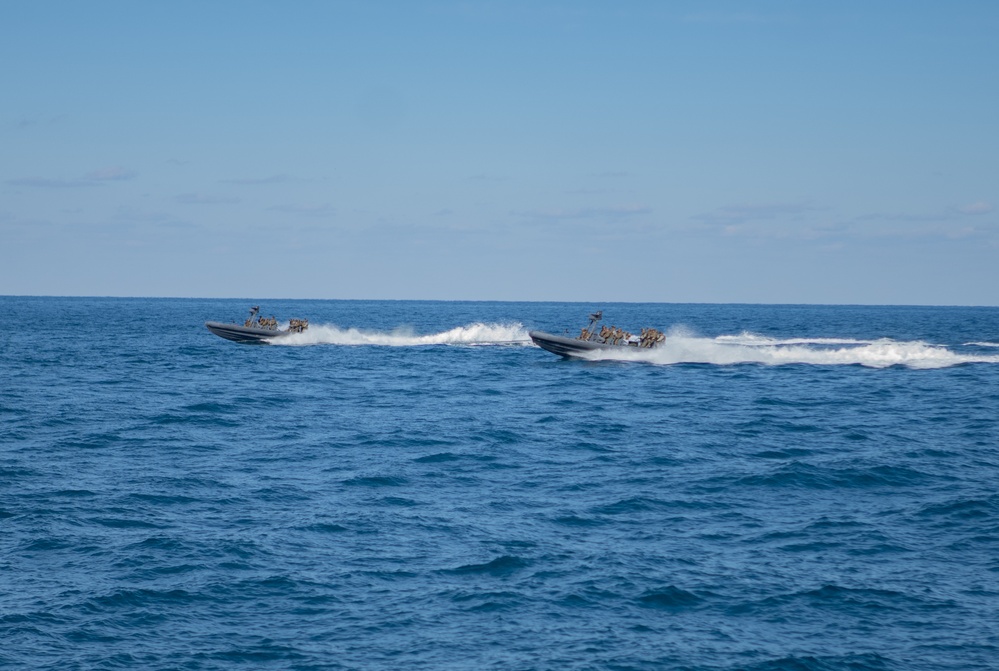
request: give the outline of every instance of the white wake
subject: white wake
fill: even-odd
[[[634,348],[594,351],[585,355],[592,360],[636,361],[663,365],[689,363],[728,365],[751,363],[770,365],[804,364],[825,365],[858,365],[876,368],[899,366],[921,369],[943,368],[968,363],[999,363],[999,355],[968,354],[920,341],[898,341],[890,339],[865,340],[845,338],[776,338],[745,332],[739,334],[701,337],[680,325],[669,330],[665,343],[653,350]],[[419,335],[410,327],[401,327],[388,331],[340,327],[330,324],[310,325],[306,331],[286,336],[270,342],[284,346],[335,345],[405,347],[439,345],[483,346],[490,345],[531,345],[527,329],[520,323],[488,323],[476,322],[433,334]],[[995,343],[977,342],[968,344],[982,347],[999,346]]]
[[[306,331],[289,335],[270,342],[277,345],[292,346],[301,346],[325,344],[340,345],[368,345],[400,347],[435,345],[503,345],[514,344],[525,345],[531,343],[526,329],[519,323],[497,324],[474,323],[437,333],[418,336],[411,327],[400,327],[390,331],[383,331],[352,328],[342,328],[329,324],[310,325]]]
[[[769,365],[804,364],[823,365],[858,365],[875,368],[902,366],[918,369],[942,368],[969,363],[999,363],[999,355],[966,354],[921,341],[898,341],[890,339],[862,340],[843,338],[796,338],[778,339],[747,333],[734,336],[725,335],[712,338],[696,336],[681,328],[675,328],[667,335],[666,342],[654,349],[629,349],[597,350],[587,354],[587,359],[636,361],[658,364],[699,363],[726,365],[753,363]]]

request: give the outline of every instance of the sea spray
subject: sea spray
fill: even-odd
[[[340,327],[330,324],[311,325],[305,332],[290,335],[279,340],[275,344],[294,346],[319,345],[367,345],[397,347],[405,347],[435,345],[480,345],[503,344],[529,344],[530,340],[523,325],[519,323],[484,323],[478,322],[423,336],[416,334],[411,327],[401,327],[388,331]]]
[[[999,356],[959,353],[942,346],[919,341],[896,341],[891,339],[861,340],[838,338],[796,338],[776,339],[745,333],[735,336],[720,336],[712,338],[681,335],[684,331],[674,330],[662,345],[654,349],[620,348],[593,351],[586,354],[586,359],[636,361],[663,365],[689,363],[728,365],[751,363],[769,365],[809,364],[814,365],[857,365],[875,368],[904,366],[915,369],[933,369],[971,363],[999,363]]]
[[[837,337],[772,337],[745,331],[732,335],[700,336],[687,325],[677,324],[668,328],[666,342],[653,349],[633,348],[591,351],[584,358],[595,361],[634,361],[663,365],[693,363],[724,365],[749,364],[778,365],[804,364],[819,365],[856,365],[874,368],[904,366],[915,369],[933,369],[971,363],[999,363],[999,355],[963,353],[922,341],[899,341],[888,338],[868,339]],[[521,322],[499,323],[475,322],[434,333],[418,335],[411,326],[400,326],[390,330],[363,329],[326,324],[312,324],[306,331],[281,338],[272,343],[285,346],[328,345],[406,347],[441,345],[481,346],[488,345],[531,345],[528,330]],[[973,342],[965,345],[980,347],[999,347],[997,343]]]

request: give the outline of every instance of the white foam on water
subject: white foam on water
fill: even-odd
[[[311,325],[304,332],[291,334],[272,341],[272,345],[301,346],[325,344],[340,345],[370,345],[400,347],[436,345],[486,345],[529,344],[530,340],[526,329],[519,323],[497,324],[473,323],[434,334],[418,335],[409,327],[400,327],[390,331],[382,331],[353,328],[343,328],[330,324]]]
[[[639,361],[656,364],[701,363],[723,365],[750,363],[769,365],[803,364],[824,365],[858,365],[875,368],[902,366],[918,369],[942,368],[968,363],[999,363],[999,355],[974,355],[955,352],[945,347],[920,341],[898,341],[890,339],[864,340],[829,338],[807,338],[777,339],[746,333],[735,336],[721,336],[714,338],[698,337],[681,328],[671,330],[665,342],[655,349],[629,349],[597,350],[587,353],[586,358],[593,360]]]
[[[777,345],[806,345],[810,344],[821,345],[851,345],[870,344],[876,342],[872,340],[861,340],[846,338],[799,338],[777,339],[748,332],[744,332],[738,335],[725,335],[716,337],[715,340],[719,343],[754,346]]]
[[[701,363],[723,365],[750,363],[769,365],[805,364],[824,365],[858,365],[876,368],[883,368],[900,365],[920,369],[942,368],[967,363],[999,363],[999,355],[977,355],[954,352],[945,347],[920,341],[898,341],[890,339],[864,340],[845,338],[775,338],[747,332],[710,338],[699,336],[682,324],[671,328],[664,343],[655,349],[636,348],[593,351],[585,355],[588,360],[636,361],[664,365],[684,363]],[[313,324],[305,331],[274,340],[271,344],[287,346],[330,345],[367,345],[397,347],[440,345],[484,346],[489,345],[531,345],[527,329],[520,323],[488,323],[476,322],[437,333],[418,336],[411,327],[399,327],[390,331],[344,328],[331,324]],[[999,348],[999,343],[976,342],[965,345]]]

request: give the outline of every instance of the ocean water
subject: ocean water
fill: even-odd
[[[251,302],[237,300],[0,297],[0,429],[0,667],[15,669],[405,669],[853,671],[999,669],[999,308],[974,308],[274,300],[260,304],[265,315],[310,318],[310,330],[279,345],[240,345],[212,336],[205,320],[242,321]],[[621,360],[564,361],[528,343],[528,329],[576,333],[596,308],[611,323],[634,331],[650,325],[670,333],[668,346]]]

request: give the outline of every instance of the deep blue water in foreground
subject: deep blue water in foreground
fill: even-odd
[[[16,669],[668,669],[792,671],[998,669],[999,646],[999,308],[960,308],[447,302],[277,301],[262,304],[263,314],[311,319],[310,332],[285,345],[240,345],[212,336],[205,320],[242,320],[251,302],[238,300],[42,298],[0,297],[0,436],[0,666]],[[603,308],[606,321],[636,331],[646,325],[670,331],[669,346],[633,361],[565,361],[524,342],[528,328],[577,333],[588,312]]]

